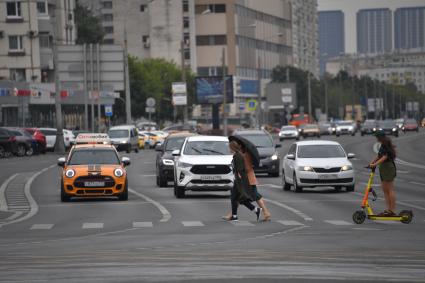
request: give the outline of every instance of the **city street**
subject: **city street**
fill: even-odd
[[[229,193],[213,192],[188,192],[186,199],[175,199],[171,182],[167,188],[157,188],[155,181],[155,151],[149,150],[128,154],[132,163],[128,168],[129,188],[129,201],[119,201],[114,199],[78,200],[62,204],[59,193],[60,168],[56,166],[57,155],[51,153],[31,157],[0,159],[0,282],[121,282],[162,281],[179,282],[283,282],[339,281],[364,282],[394,281],[399,282],[425,282],[425,149],[425,132],[401,134],[399,138],[392,138],[397,147],[398,158],[397,162],[398,174],[396,181],[397,211],[410,208],[415,215],[411,224],[367,220],[361,225],[354,224],[351,217],[353,212],[359,209],[369,172],[364,168],[375,155],[374,148],[377,140],[372,136],[322,136],[322,140],[338,140],[347,152],[355,153],[356,187],[355,192],[337,191],[331,188],[306,189],[301,193],[282,190],[282,179],[259,175],[259,189],[272,213],[272,222],[256,222],[255,215],[242,206],[239,211],[239,222],[226,222],[220,218],[230,210]],[[374,180],[379,199],[371,205],[379,213],[385,208],[378,174]],[[284,141],[280,150],[281,159],[286,154],[293,141]]]

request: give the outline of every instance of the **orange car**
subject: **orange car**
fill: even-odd
[[[122,200],[128,200],[128,184],[127,175],[125,167],[130,165],[130,158],[124,157],[120,160],[117,152],[114,146],[104,142],[96,143],[84,143],[78,144],[77,138],[77,144],[72,147],[67,158],[63,157],[58,159],[58,166],[62,167],[61,186],[61,201],[64,202],[70,201],[72,197],[96,197],[115,196]]]

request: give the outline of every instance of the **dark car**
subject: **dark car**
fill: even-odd
[[[267,173],[269,176],[278,177],[280,173],[280,158],[276,149],[282,146],[279,144],[275,144],[270,134],[265,131],[259,130],[239,130],[234,132],[234,135],[239,135],[247,139],[257,147],[260,157],[260,162],[259,166],[254,167],[255,173]]]
[[[366,120],[361,126],[361,136],[363,136],[367,134],[373,134],[375,133],[377,128],[377,124],[376,121],[372,120]]]
[[[0,158],[7,157],[8,157],[17,152],[17,142],[15,137],[9,130],[4,128],[0,128]]]
[[[36,141],[29,133],[22,129],[18,128],[7,128],[7,129],[14,137],[17,143],[17,149],[15,153],[18,156],[22,156],[26,155],[29,156],[33,155],[36,147],[37,147],[37,143]]]
[[[419,126],[416,120],[414,119],[407,119],[404,123],[402,127],[403,132],[410,131],[414,131],[418,132],[419,130]]]
[[[399,129],[397,125],[394,120],[382,120],[384,121],[379,121],[378,125],[379,129],[385,132],[385,134],[389,135],[393,135],[396,137],[400,136],[399,135]]]
[[[193,136],[196,134],[185,132],[183,133],[178,133],[170,134],[165,140],[163,144],[155,146],[156,151],[158,151],[156,162],[156,178],[157,186],[162,187],[166,187],[169,181],[174,181],[174,161],[175,157],[172,155],[172,151],[176,149],[180,150],[187,136],[188,137]]]
[[[45,135],[35,128],[25,128],[24,130],[30,134],[34,138],[37,143],[36,149],[37,153],[46,153],[47,147],[46,139]]]

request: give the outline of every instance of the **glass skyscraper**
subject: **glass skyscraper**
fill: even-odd
[[[392,14],[390,9],[382,8],[384,9],[367,9],[359,10],[357,14],[357,49],[358,53],[381,53],[390,52],[392,49]]]
[[[425,48],[425,7],[411,7],[407,8],[400,8],[395,11],[394,16],[395,26],[394,24],[395,44],[395,49]]]

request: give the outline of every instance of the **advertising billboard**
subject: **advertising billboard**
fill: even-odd
[[[207,77],[196,77],[196,95],[198,104],[218,104],[223,103],[223,76],[209,76]],[[226,76],[225,80],[226,82],[226,103],[233,103],[233,92],[234,94],[233,77],[231,76]]]

